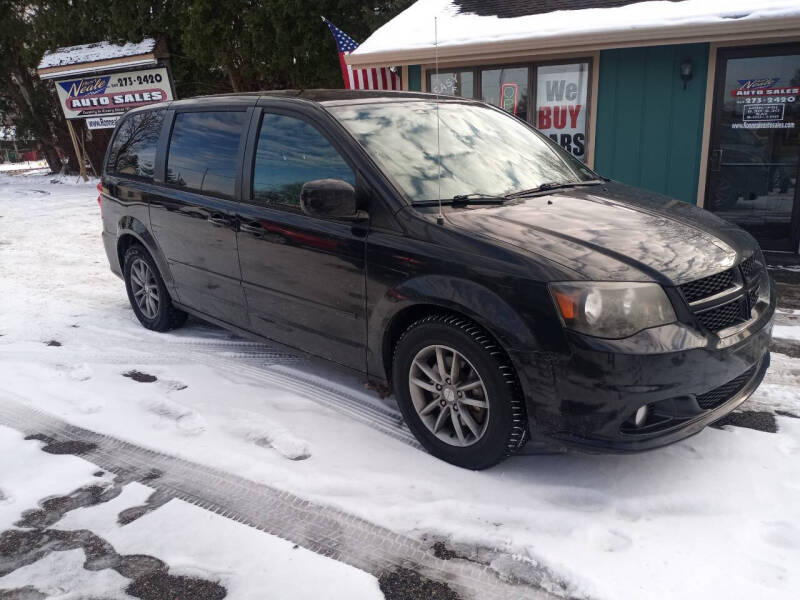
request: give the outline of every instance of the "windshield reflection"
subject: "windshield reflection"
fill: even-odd
[[[589,169],[565,154],[559,152],[547,140],[513,117],[487,107],[450,102],[439,103],[441,163],[441,199],[450,199],[457,195],[468,194],[503,195],[552,183],[566,183],[594,179],[594,175]],[[437,110],[434,102],[410,101],[375,104],[327,107],[329,111],[341,122],[412,202],[438,200],[437,125]]]

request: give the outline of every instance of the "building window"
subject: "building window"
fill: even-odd
[[[541,65],[536,67],[536,98],[535,125],[540,131],[548,136],[581,161],[586,162],[586,134],[587,122],[588,76],[589,64],[585,62],[554,65]]]
[[[508,67],[464,68],[438,72],[428,71],[428,91],[439,94],[472,98],[479,97],[484,101],[499,107],[535,126],[582,162],[586,162],[588,128],[590,65],[588,59],[557,64],[550,62]]]
[[[528,120],[528,110],[529,84],[528,67],[512,67],[514,68],[486,69],[481,71],[481,97],[483,101],[495,105],[523,120]]]
[[[436,94],[471,98],[475,98],[474,81],[474,72],[470,70],[459,71],[439,72],[439,74],[431,73],[430,78],[430,84],[429,88],[431,92]]]

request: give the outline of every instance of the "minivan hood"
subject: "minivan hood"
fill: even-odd
[[[712,214],[687,203],[616,183],[570,188],[553,193],[527,198],[519,202],[500,206],[476,206],[448,211],[447,218],[452,225],[509,244],[552,260],[592,280],[625,281],[656,281],[663,284],[678,285],[728,268],[736,263],[738,256],[752,252],[758,246],[749,234]]]

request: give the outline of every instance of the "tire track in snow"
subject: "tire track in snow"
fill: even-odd
[[[333,385],[318,377],[302,373],[299,369],[285,370],[288,366],[301,367],[306,359],[288,353],[275,350],[268,345],[257,342],[230,340],[194,340],[171,341],[157,346],[148,342],[125,340],[125,347],[131,352],[127,361],[124,354],[105,355],[101,354],[80,354],[80,363],[95,362],[111,364],[156,364],[197,363],[261,384],[272,385],[301,396],[346,416],[370,428],[417,449],[421,447],[406,426],[399,410],[381,403],[369,394],[356,391],[343,385]],[[0,347],[0,356],[6,354],[10,360],[29,359],[63,362],[70,358],[45,349],[20,352]]]
[[[465,599],[483,600],[552,599],[556,597],[538,589],[517,583],[487,565],[456,559],[446,560],[436,557],[432,548],[421,541],[396,533],[338,509],[314,503],[287,492],[203,465],[136,446],[130,443],[72,425],[53,416],[4,398],[0,405],[0,422],[26,434],[43,434],[60,442],[77,441],[95,445],[80,456],[108,471],[139,481],[173,498],[177,498],[289,541],[315,552],[368,572],[378,577],[387,572],[402,568],[413,570],[430,579],[447,584]],[[535,571],[535,566],[508,556],[507,560],[515,564],[511,571]],[[154,470],[161,475],[153,480]]]

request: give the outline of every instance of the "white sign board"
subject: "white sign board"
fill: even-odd
[[[537,126],[540,131],[548,136],[581,161],[586,161],[586,128],[588,69],[588,63],[576,63],[559,65],[539,66],[537,70],[536,94],[537,98]]]
[[[74,78],[56,81],[56,87],[61,105],[66,117],[70,119],[116,115],[120,115],[132,108],[167,101],[173,99],[168,72],[164,66],[155,68],[95,76]]]
[[[91,117],[86,119],[87,128],[91,130],[114,128],[120,116],[111,116],[109,117]]]

